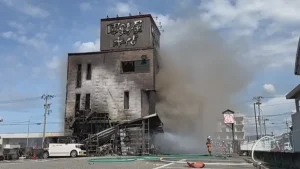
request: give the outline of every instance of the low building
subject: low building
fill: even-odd
[[[28,147],[41,147],[42,143],[43,133],[28,133],[30,134],[24,133],[13,133],[9,134],[0,134],[0,146],[1,144],[3,148],[25,148],[27,144],[27,137],[28,139]],[[64,133],[46,133],[45,136],[48,137],[64,136]]]
[[[299,84],[291,91],[286,95],[286,99],[294,99],[295,101],[295,105],[296,111],[297,112],[292,115],[292,131],[291,142],[293,147],[293,151],[296,152],[300,152],[300,141],[299,143],[300,135],[300,111],[299,107],[300,93],[300,84]],[[294,72],[295,75],[300,75],[300,40],[299,38],[298,44],[296,56]]]

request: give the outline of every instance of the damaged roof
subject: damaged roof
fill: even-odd
[[[155,128],[161,125],[162,123],[161,118],[160,120],[159,116],[156,113],[146,116],[136,119],[128,121],[123,122],[118,125],[119,126],[123,126],[135,124],[139,124],[142,123],[143,120],[149,120],[150,128]]]

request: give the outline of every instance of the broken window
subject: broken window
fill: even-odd
[[[150,64],[148,63],[150,63],[148,59],[142,59],[144,60],[139,60],[135,61],[135,72],[140,73],[144,73],[149,72],[150,68]]]
[[[91,64],[87,64],[87,69],[86,80],[91,80],[91,79],[92,71],[91,73],[92,69],[90,68],[92,68]]]
[[[81,87],[81,70],[82,66],[83,65],[79,64],[77,66],[77,78],[76,87],[79,88]]]
[[[145,73],[150,71],[150,61],[147,59],[141,59],[143,60],[129,61],[123,61],[122,64],[122,72],[125,73],[131,72],[140,73]]]
[[[131,72],[135,72],[135,62],[133,61],[126,61],[122,62],[122,70],[124,73]]]
[[[90,108],[90,94],[86,94],[85,105],[85,110],[89,110]]]
[[[76,94],[75,108],[75,112],[78,112],[80,109],[80,99],[81,95],[80,94]]]
[[[129,109],[129,91],[125,91],[124,94],[124,109]]]

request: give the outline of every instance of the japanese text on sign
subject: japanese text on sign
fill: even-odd
[[[142,20],[136,20],[136,21],[124,23],[113,23],[108,25],[107,28],[107,33],[117,37],[117,38],[113,40],[113,47],[117,46],[119,47],[124,44],[126,46],[129,44],[133,46],[137,43],[138,35],[138,34],[142,32]],[[126,37],[122,36],[125,35],[126,35]]]

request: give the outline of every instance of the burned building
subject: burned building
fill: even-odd
[[[100,51],[96,52],[78,53],[68,53],[67,85],[65,117],[65,134],[70,134],[79,136],[83,139],[88,137],[88,135],[98,133],[108,128],[130,121],[154,114],[155,114],[155,106],[156,98],[155,89],[156,75],[159,69],[158,58],[158,53],[160,37],[160,32],[151,15],[139,15],[134,16],[111,18],[101,19],[101,26]]]

